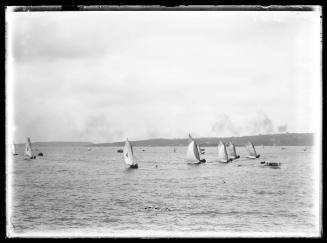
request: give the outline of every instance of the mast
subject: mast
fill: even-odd
[[[248,151],[250,156],[252,156],[256,157],[257,155],[256,151],[252,142],[248,141],[247,148]]]

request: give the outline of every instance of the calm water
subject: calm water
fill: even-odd
[[[217,147],[206,148],[206,155],[207,163],[199,165],[189,165],[184,162],[186,147],[176,147],[177,151],[173,153],[173,147],[135,147],[134,152],[139,162],[139,170],[127,170],[120,153],[115,152],[119,148],[107,147],[94,147],[89,151],[87,147],[36,147],[45,155],[34,160],[24,160],[22,155],[24,147],[18,147],[17,151],[20,155],[15,156],[12,174],[12,189],[13,197],[11,223],[14,234],[33,234],[48,232],[54,236],[60,233],[93,234],[109,234],[119,233],[128,236],[136,232],[150,233],[155,236],[157,232],[178,232],[186,235],[201,232],[223,233],[234,232],[278,232],[309,233],[316,232],[316,216],[313,209],[315,204],[313,192],[313,162],[311,148],[306,151],[301,147],[287,147],[284,151],[279,147],[258,146],[257,150],[261,155],[260,159],[251,160],[244,158],[246,152],[243,147],[236,147],[241,158],[229,164],[215,162]],[[277,161],[283,164],[279,170],[259,165],[261,160]]]

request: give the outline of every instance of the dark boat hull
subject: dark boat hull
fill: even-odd
[[[235,157],[231,157],[232,160],[235,160],[240,158],[240,156],[238,155]]]
[[[138,168],[138,164],[134,164],[136,165],[131,165],[130,168],[135,169],[137,169]]]

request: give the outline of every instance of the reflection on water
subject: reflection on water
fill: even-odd
[[[13,199],[11,223],[15,233],[22,233],[52,231],[76,232],[131,232],[136,230],[148,232],[157,231],[167,231],[188,233],[205,231],[210,232],[314,232],[315,226],[313,183],[313,163],[310,149],[304,152],[302,147],[288,147],[284,151],[277,147],[256,148],[262,157],[254,160],[245,159],[246,152],[244,148],[237,148],[241,158],[229,164],[216,163],[216,147],[206,148],[206,162],[196,166],[188,164],[182,159],[187,149],[180,146],[174,154],[172,147],[147,147],[145,152],[142,147],[135,147],[134,152],[138,159],[139,169],[126,169],[121,154],[116,152],[117,148],[105,147],[95,147],[90,150],[86,147],[39,147],[45,156],[30,161],[22,160],[23,147],[17,149],[20,155],[15,156],[13,168]],[[273,169],[260,165],[261,160],[281,162],[281,169]]]

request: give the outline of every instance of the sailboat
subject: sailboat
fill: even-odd
[[[133,154],[133,150],[131,145],[127,137],[125,144],[123,152],[124,159],[126,164],[130,166],[130,168],[138,168],[138,164],[136,162]]]
[[[16,153],[16,149],[15,144],[12,144],[12,154],[14,155],[18,155],[18,153]]]
[[[31,138],[27,137],[26,145],[25,147],[24,156],[27,158],[31,159],[35,159],[36,157],[33,153],[31,144],[30,139]]]
[[[204,159],[201,160],[200,155],[200,151],[198,145],[197,145],[195,140],[192,138],[190,134],[189,135],[189,142],[187,150],[186,159],[189,163],[192,163],[197,164],[202,162],[206,162],[206,160]]]
[[[245,157],[252,159],[259,158],[260,156],[260,154],[257,154],[253,144],[251,143],[253,142],[248,141],[247,145],[246,143],[246,148],[249,154],[249,155]]]
[[[237,155],[235,147],[235,145],[230,141],[228,145],[228,154],[229,158],[233,159],[234,160],[240,158],[240,157],[241,156]]]
[[[228,156],[225,144],[221,141],[219,141],[218,148],[218,161],[223,163],[227,163],[231,161],[233,160],[230,158],[228,158]]]

